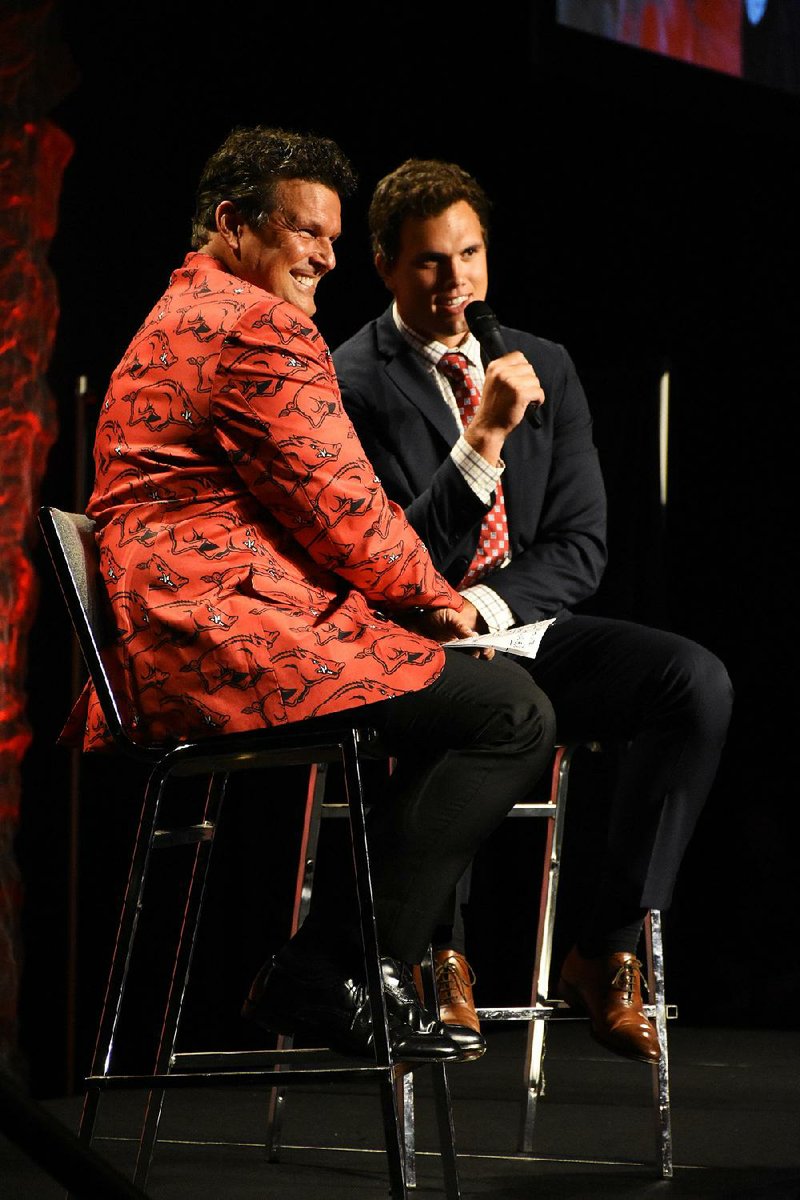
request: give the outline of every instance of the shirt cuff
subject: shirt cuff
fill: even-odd
[[[462,433],[451,451],[451,456],[456,466],[471,489],[487,507],[492,503],[492,497],[506,465],[501,461],[497,467],[491,466],[466,440]]]
[[[486,623],[488,632],[493,633],[503,632],[515,625],[515,618],[512,611],[503,599],[487,585],[478,583],[461,591],[461,595],[469,599]]]

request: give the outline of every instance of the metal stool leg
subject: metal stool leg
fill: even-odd
[[[313,765],[310,772],[291,933],[295,932],[304,919],[309,909],[327,781],[327,763]],[[460,1196],[454,1141],[454,1132],[449,1089],[446,1073],[442,1068],[432,1067],[434,1100],[442,1157],[446,1194],[453,1200]],[[413,1071],[397,1072],[395,1084],[395,1107],[400,1124],[405,1186],[410,1189],[416,1187],[414,1080]],[[268,1161],[277,1161],[279,1157],[285,1097],[283,1089],[274,1088],[271,1092],[268,1120]],[[291,1048],[292,1038],[279,1038],[279,1048]],[[432,959],[428,955],[430,986],[434,995]]]
[[[481,1019],[520,1020],[523,1012],[528,1022],[528,1036],[524,1074],[526,1092],[519,1139],[520,1154],[532,1154],[537,1101],[544,1095],[545,1086],[543,1064],[547,1024],[552,1004],[548,999],[554,925],[570,766],[574,752],[583,742],[557,746],[551,773],[550,793],[547,802],[528,802],[517,805],[510,815],[544,817],[547,822],[537,936],[530,1007],[524,1010],[509,1008],[482,1008],[477,1011]],[[423,964],[426,1003],[430,1006],[436,1005],[436,992],[432,964]],[[413,1120],[413,1082],[409,1082],[406,1094],[406,1121]],[[413,1133],[406,1124],[405,1136],[407,1163],[413,1150]],[[596,743],[588,743],[589,748],[596,749]]]
[[[157,826],[166,786],[165,780],[155,771],[147,785],[100,1022],[100,1026],[87,1087],[79,1133],[82,1142],[91,1143],[103,1080],[110,1073],[116,1032],[131,965],[151,856],[154,849],[184,844],[197,846],[165,1013],[158,1056],[159,1067],[166,1070],[174,1047],[195,939],[216,818],[225,791],[225,776],[211,778],[203,819],[199,825],[173,832],[159,830]],[[148,1097],[133,1182],[144,1187],[159,1125],[163,1092],[151,1092]]]
[[[304,920],[309,911],[318,846],[323,801],[325,797],[328,767],[327,762],[310,765],[300,845],[290,936],[294,935]],[[279,1161],[286,1097],[285,1088],[273,1087],[270,1091],[268,1100],[266,1146],[267,1160],[274,1163]],[[294,1038],[290,1035],[278,1035],[276,1045],[279,1051],[292,1048]]]
[[[215,833],[227,787],[227,775],[215,774],[210,777],[202,825],[190,831],[156,832],[154,844],[156,848],[173,846],[189,840],[186,834],[194,834],[196,849],[186,896],[173,969],[162,1024],[162,1029],[155,1064],[155,1073],[169,1072],[176,1047],[184,1001],[201,918]],[[133,1182],[145,1188],[156,1143],[164,1099],[164,1090],[148,1092]]]
[[[401,1115],[403,1152],[404,1157],[406,1184],[409,1189],[416,1188],[415,1115],[414,1090],[414,1077],[413,1072],[407,1071],[398,1080],[398,1109]]]
[[[372,1005],[375,1048],[378,1063],[391,1068],[382,1082],[381,1091],[384,1104],[384,1128],[393,1196],[407,1198],[407,1180],[404,1147],[398,1111],[396,1088],[398,1069],[391,1065],[391,1054],[375,921],[363,798],[360,777],[356,734],[344,757],[345,786],[349,805],[356,879],[368,986]],[[451,1108],[444,1064],[432,1067],[445,1191],[448,1200],[460,1200],[461,1195],[458,1177]],[[432,986],[432,964],[428,954],[429,981]]]
[[[110,970],[102,1007],[97,1037],[90,1070],[79,1127],[79,1136],[82,1142],[91,1143],[100,1100],[100,1082],[92,1083],[110,1073],[115,1037],[131,964],[133,945],[137,931],[148,864],[165,784],[163,779],[151,777],[146,787]]]
[[[649,993],[654,1011],[653,1015],[661,1048],[661,1056],[659,1062],[653,1066],[653,1098],[655,1118],[655,1146],[657,1166],[662,1177],[671,1179],[673,1172],[671,1118],[669,1082],[668,1043],[661,913],[657,910],[651,910],[645,922],[646,961]]]
[[[446,1195],[454,1200],[460,1196],[460,1186],[457,1167],[451,1099],[447,1074],[444,1066],[433,1065],[431,1069],[434,1101],[445,1183]],[[403,1127],[403,1142],[407,1184],[409,1188],[416,1186],[416,1157],[414,1079],[412,1071],[403,1076],[401,1092]],[[438,1004],[432,951],[430,946],[420,966],[424,1002],[427,1008],[438,1013]]]
[[[407,1200],[404,1158],[396,1093],[397,1074],[392,1062],[374,910],[362,788],[359,765],[357,736],[355,730],[343,751],[344,782],[349,809],[356,889],[360,914],[367,986],[371,1004],[376,1062],[388,1070],[381,1076],[380,1091],[392,1200]]]
[[[531,1006],[547,1008],[552,954],[552,948],[570,766],[575,746],[558,746],[553,764],[549,804],[553,811],[548,816],[533,979]],[[533,1135],[538,1100],[546,1094],[543,1065],[548,1017],[546,1012],[541,1015],[534,1015],[529,1022],[524,1074],[526,1092],[519,1143],[521,1154],[533,1154]]]
[[[446,1194],[449,1200],[458,1200],[461,1194],[456,1157],[451,1097],[446,1069],[443,1064],[431,1066],[433,1092]],[[432,950],[430,946],[421,965],[421,974],[426,1007],[438,1014],[438,1003]],[[414,1131],[412,1122],[410,1133],[405,1129],[405,1147],[407,1172],[412,1172],[416,1184],[416,1163]],[[410,1087],[413,1075],[409,1079],[409,1106],[413,1122],[413,1093]]]

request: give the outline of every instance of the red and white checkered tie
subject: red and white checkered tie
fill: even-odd
[[[507,557],[509,552],[509,538],[502,484],[499,480],[496,485],[494,505],[484,517],[474,558],[459,586],[463,587],[474,583]],[[465,429],[477,410],[482,394],[469,374],[467,358],[462,354],[457,352],[448,352],[438,362],[439,367],[449,380]]]

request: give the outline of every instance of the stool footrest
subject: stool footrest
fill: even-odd
[[[238,1070],[257,1069],[271,1062],[284,1062],[297,1061],[303,1058],[307,1060],[327,1060],[328,1058],[341,1063],[341,1056],[326,1047],[276,1048],[270,1049],[234,1051],[202,1051],[182,1052],[173,1054],[170,1061],[170,1068],[184,1070],[201,1070],[215,1068]]]
[[[215,835],[215,823],[205,821],[196,825],[173,829],[160,829],[155,831],[152,838],[152,846],[157,849],[174,847],[181,845],[193,845],[202,842],[212,842]]]
[[[345,1056],[326,1047],[289,1047],[275,1049],[231,1051],[198,1051],[174,1053],[170,1060],[170,1070],[205,1070],[217,1068],[234,1070],[260,1070],[270,1063],[313,1062],[331,1062],[342,1064]],[[397,1075],[411,1074],[418,1066],[426,1064],[398,1060],[393,1064]],[[359,1069],[375,1067],[376,1063],[359,1064]]]
[[[489,1021],[529,1021],[535,1019],[586,1020],[586,1014],[571,1008],[563,1000],[549,1000],[544,1003],[534,1006],[477,1007],[476,1012],[480,1020]],[[678,1009],[676,1004],[666,1004],[666,1016],[668,1020],[677,1019]],[[653,1005],[645,1005],[642,1010],[649,1019],[654,1020],[658,1014],[657,1006]]]
[[[86,1076],[86,1086],[106,1090],[137,1088],[152,1090],[206,1087],[251,1085],[258,1083],[286,1084],[307,1079],[313,1082],[356,1082],[372,1076],[393,1071],[393,1067],[372,1064],[359,1067],[346,1066],[322,1069],[318,1067],[261,1069],[246,1071],[228,1071],[168,1073],[137,1075]]]
[[[548,1019],[552,1017],[557,1007],[561,1007],[565,1012],[569,1012],[568,1006],[559,1001],[550,1003],[524,1007],[514,1006],[492,1007],[485,1007],[475,1008],[480,1020],[493,1021],[528,1021],[534,1019]]]

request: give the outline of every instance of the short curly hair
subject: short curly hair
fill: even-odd
[[[402,226],[407,217],[423,218],[440,215],[443,211],[459,201],[466,201],[477,213],[487,244],[490,207],[490,201],[483,189],[468,172],[456,164],[439,160],[421,159],[409,159],[378,181],[369,208],[369,224],[373,253],[380,254],[387,266],[393,267],[399,254]]]
[[[280,180],[296,179],[325,185],[342,197],[350,196],[355,189],[357,181],[353,168],[337,144],[329,138],[261,126],[235,128],[206,162],[197,189],[195,211],[192,223],[192,247],[201,248],[216,229],[215,215],[218,205],[225,200],[233,201],[246,223],[256,229],[266,221],[276,207],[276,187]]]

